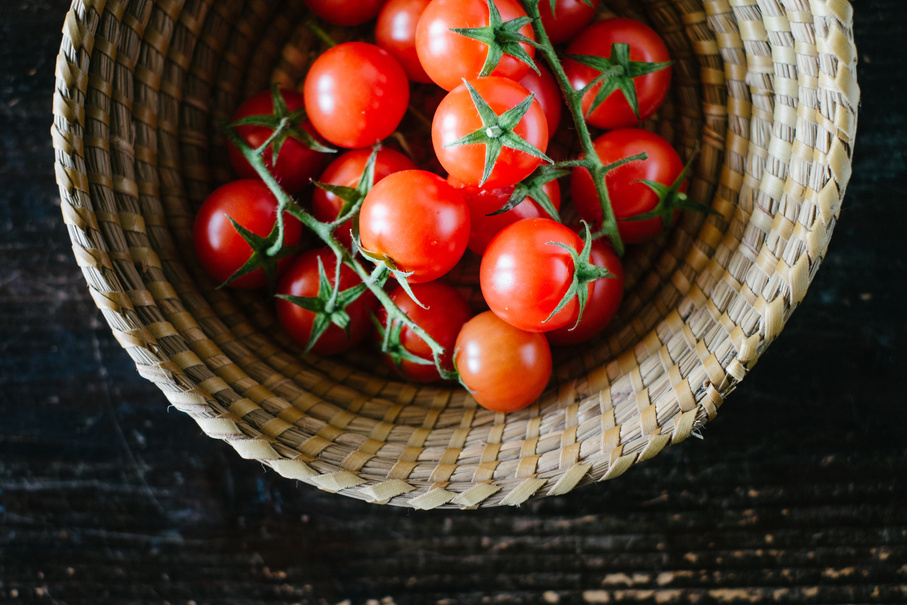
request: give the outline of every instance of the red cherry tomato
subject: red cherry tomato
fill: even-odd
[[[548,68],[541,63],[537,63],[539,74],[531,70],[518,82],[530,92],[534,94],[546,117],[548,129],[549,140],[554,136],[559,126],[564,106],[563,97],[556,80]]]
[[[535,218],[517,222],[503,229],[489,244],[482,258],[480,269],[480,285],[483,296],[490,309],[507,322],[523,330],[534,332],[545,332],[576,323],[580,304],[575,295],[557,314],[551,315],[568,292],[574,279],[574,261],[569,251],[554,242],[569,246],[579,253],[583,247],[582,239],[567,226],[547,218]]]
[[[601,0],[593,0],[590,7],[584,0],[557,0],[553,15],[549,0],[540,0],[539,7],[542,24],[548,36],[552,43],[558,44],[569,40],[587,26],[594,16]]]
[[[319,259],[331,284],[335,284],[336,268],[336,256],[329,248],[319,248],[300,255],[284,274],[278,285],[277,294],[306,298],[318,297],[320,288]],[[372,296],[370,292],[366,292],[343,309],[350,319],[346,330],[333,323],[320,335],[310,350],[321,355],[332,355],[347,351],[360,342],[371,332],[369,303]],[[317,313],[283,298],[276,298],[277,317],[286,334],[301,346],[308,345]],[[340,290],[346,290],[360,284],[361,280],[352,268],[342,265],[340,273]]]
[[[585,29],[568,45],[567,54],[609,57],[613,43],[628,43],[630,50],[630,60],[634,62],[660,63],[670,61],[669,52],[664,42],[654,30],[639,21],[623,18],[616,18],[595,22]],[[669,90],[672,68],[667,67],[656,72],[637,77],[633,80],[638,98],[640,121],[648,118],[661,106]],[[622,92],[618,90],[613,93],[586,118],[588,123],[604,129],[614,129],[639,125],[638,121]],[[601,73],[570,59],[564,59],[563,66],[568,79],[576,90],[581,90]],[[584,94],[582,104],[584,115],[588,113],[599,89],[600,83]]]
[[[407,278],[409,283],[422,283],[436,279],[454,267],[465,251],[469,236],[470,225],[469,210],[461,195],[441,177],[423,170],[408,170],[391,174],[374,186],[363,201],[359,217],[360,240],[363,248],[374,256],[388,258],[400,271],[413,273]]]
[[[446,350],[441,357],[441,365],[446,370],[453,371],[452,354],[457,336],[463,324],[472,317],[472,312],[468,303],[454,287],[440,280],[410,286],[416,298],[424,307],[414,301],[400,285],[396,285],[389,293],[390,298],[405,314],[424,330],[439,344]],[[436,368],[431,348],[409,327],[403,326],[400,333],[400,343],[408,352],[429,362],[425,364],[403,359],[397,364],[390,355],[384,354],[383,357],[390,366],[407,379],[414,382],[432,382],[442,379]],[[387,311],[382,307],[378,312],[378,318],[384,328],[388,328]]]
[[[605,181],[622,240],[627,244],[636,244],[651,240],[665,231],[660,217],[639,221],[626,220],[650,211],[658,204],[658,197],[654,191],[644,184],[636,181],[649,180],[671,186],[684,169],[683,161],[667,141],[658,135],[642,129],[632,128],[607,132],[596,139],[593,143],[599,157],[606,165],[640,153],[647,153],[647,159],[633,161],[614,169],[606,175]],[[575,168],[571,176],[571,192],[575,208],[582,218],[598,229],[602,220],[601,209],[590,173],[584,168]],[[685,182],[680,189],[681,193],[687,189]]]
[[[317,180],[322,183],[353,188],[358,186],[372,152],[371,148],[346,151],[332,161]],[[408,157],[397,151],[383,146],[377,153],[374,168],[374,184],[395,171],[414,169],[415,165]],[[324,223],[336,220],[345,203],[338,195],[316,187],[312,197],[312,212],[314,217]],[[352,245],[351,234],[353,223],[352,219],[335,228],[334,236],[349,249]]]
[[[475,316],[464,325],[457,338],[455,348],[455,364],[461,380],[479,405],[497,412],[512,412],[528,406],[540,396],[549,382],[552,370],[552,359],[549,345],[544,335],[521,330],[503,321],[490,310]]]
[[[494,189],[465,186],[450,175],[448,182],[460,191],[469,207],[471,228],[468,248],[478,254],[482,254],[493,237],[505,227],[523,219],[548,217],[547,212],[532,198],[525,199],[515,207],[502,214],[494,214],[507,203],[514,190],[514,186]],[[561,196],[559,183],[555,180],[543,185],[543,189],[556,209],[560,208]]]
[[[304,0],[307,7],[320,18],[334,25],[345,26],[359,25],[375,17],[379,12],[386,0]]]
[[[330,48],[314,61],[305,79],[303,91],[306,111],[313,126],[329,142],[341,147],[358,148],[372,145],[387,137],[397,128],[407,109],[409,100],[409,83],[403,68],[389,53],[375,45],[361,42],[347,42]]]
[[[262,180],[245,179],[230,182],[218,188],[208,196],[196,215],[193,227],[193,239],[196,255],[206,272],[217,282],[223,284],[248,261],[252,254],[252,249],[235,228],[230,219],[258,236],[267,237],[275,226],[278,202]],[[303,230],[301,222],[284,212],[285,229],[283,242],[285,246],[297,246],[302,240]],[[263,270],[258,269],[231,282],[228,286],[240,289],[252,289],[266,285],[267,277]],[[278,261],[278,273],[286,269],[292,258],[286,257]]]
[[[425,71],[434,82],[448,91],[460,85],[463,79],[473,79],[479,76],[488,54],[487,44],[452,31],[450,29],[485,27],[489,26],[489,9],[487,0],[432,0],[423,13],[418,25],[416,35],[416,47],[419,59]],[[490,75],[518,79],[531,69],[526,62],[504,53],[498,65]],[[504,22],[527,16],[517,0],[496,0],[495,4]],[[528,38],[534,41],[534,34],[530,23],[518,31]],[[519,43],[530,57],[534,56],[534,47],[525,43]]]
[[[448,145],[473,132],[484,127],[465,83],[455,88],[443,99],[435,113],[432,124],[432,143],[439,161],[446,171],[464,184],[495,188],[513,185],[531,174],[542,160],[524,151],[507,147],[503,148],[487,180],[482,184],[486,158],[486,144],[480,143],[452,146]],[[522,85],[508,78],[490,77],[468,81],[497,115],[501,115],[524,101],[530,94]],[[512,131],[543,153],[547,149],[548,136],[547,121],[544,113],[537,101],[533,101],[528,111]]]
[[[384,49],[396,58],[404,69],[411,81],[423,83],[433,82],[425,71],[418,57],[415,44],[416,32],[419,19],[431,0],[388,0],[379,13],[375,28],[375,40],[377,45]]]
[[[579,322],[575,327],[571,324],[545,334],[552,345],[570,345],[585,342],[602,332],[610,323],[617,312],[623,297],[624,275],[621,262],[610,245],[603,237],[592,241],[590,259],[593,264],[605,268],[614,276],[600,279],[593,282],[587,302]]]
[[[280,149],[276,166],[273,163],[273,148],[269,147],[264,151],[263,158],[268,169],[275,177],[285,191],[292,195],[296,195],[309,186],[310,182],[323,168],[329,155],[312,149],[303,142],[291,137],[286,139]],[[271,90],[266,90],[252,96],[242,103],[233,115],[231,122],[251,116],[262,115],[273,115],[273,99]],[[273,129],[267,127],[246,125],[236,127],[236,131],[243,140],[253,148],[257,148],[266,142],[273,133]],[[238,176],[242,178],[259,178],[258,174],[235,145],[229,143],[228,154],[231,165]],[[304,104],[302,94],[293,90],[280,90],[289,112],[302,108]],[[317,140],[319,137],[307,119],[300,126]]]

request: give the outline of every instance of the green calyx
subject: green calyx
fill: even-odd
[[[485,159],[482,179],[479,185],[483,185],[490,176],[504,147],[527,153],[550,164],[554,162],[541,151],[522,138],[513,130],[530,108],[535,97],[531,93],[521,103],[499,115],[495,112],[468,81],[463,80],[482,122],[482,126],[476,130],[443,146],[447,148],[464,145],[485,144]]]
[[[552,220],[561,222],[558,210],[554,205],[544,188],[547,183],[567,175],[570,171],[555,165],[540,165],[533,174],[517,184],[506,203],[499,209],[488,216],[492,216],[505,213],[513,209],[529,197],[542,207]]]
[[[252,232],[235,221],[232,217],[227,216],[236,231],[251,248],[252,253],[245,263],[224,282],[217,287],[221,288],[254,271],[260,269],[265,273],[269,290],[273,292],[276,286],[277,268],[280,259],[291,256],[299,252],[299,247],[283,246],[282,221],[278,220],[267,237],[262,237]]]
[[[598,76],[585,86],[581,92],[584,93],[600,83],[601,85],[586,113],[586,117],[593,112],[613,93],[619,90],[627,101],[637,120],[640,121],[639,103],[634,82],[635,78],[662,70],[670,66],[671,62],[639,62],[630,60],[630,45],[625,43],[614,43],[611,48],[611,52],[608,58],[592,55],[568,55],[568,58],[600,72]]]
[[[339,290],[341,262],[338,262],[333,285],[328,277],[321,258],[318,261],[319,277],[319,290],[317,295],[313,297],[303,297],[288,295],[277,295],[277,297],[286,300],[315,314],[309,340],[305,348],[306,352],[310,351],[317,341],[332,324],[342,328],[349,337],[350,318],[345,309],[369,288],[364,282],[345,290]]]
[[[401,339],[404,326],[403,323],[397,320],[390,322],[387,328],[373,314],[371,318],[376,331],[381,339],[381,351],[389,357],[396,367],[402,371],[402,363],[405,361],[421,365],[433,365],[433,361],[418,356],[409,351],[402,343]]]
[[[276,164],[281,148],[289,138],[293,138],[312,150],[325,153],[333,153],[337,150],[321,143],[300,125],[306,120],[305,109],[301,108],[290,112],[282,96],[278,85],[274,84],[271,89],[273,110],[272,114],[264,114],[248,116],[230,124],[231,127],[250,126],[264,127],[273,130],[271,135],[256,152],[261,154],[270,147],[272,151],[272,165]]]
[[[698,143],[690,158],[679,175],[670,186],[651,180],[644,180],[636,181],[645,185],[658,196],[658,203],[651,211],[623,220],[630,221],[641,221],[661,217],[664,232],[669,230],[673,222],[675,210],[689,210],[714,215],[720,215],[720,213],[701,203],[688,197],[686,193],[678,191],[687,178],[698,153]]]
[[[356,187],[349,187],[313,181],[315,186],[340,198],[344,202],[337,217],[330,225],[336,227],[353,217],[359,210],[366,196],[374,185],[375,169],[378,151],[382,148],[377,144],[373,149],[365,166]]]
[[[610,273],[606,268],[595,265],[591,262],[591,245],[593,240],[588,225],[583,221],[584,233],[582,239],[584,243],[583,247],[579,254],[571,245],[553,241],[547,244],[559,246],[569,252],[574,264],[574,273],[573,280],[569,288],[556,307],[544,321],[547,322],[559,312],[576,296],[579,308],[577,320],[573,327],[578,325],[583,315],[588,298],[588,284],[602,278],[613,278],[614,274]]]
[[[510,20],[505,22],[495,4],[494,0],[488,0],[489,14],[489,25],[484,27],[468,28],[451,28],[452,32],[480,41],[488,46],[487,56],[482,68],[477,77],[485,77],[491,75],[505,54],[512,56],[530,66],[536,73],[540,73],[532,58],[521,44],[536,45],[534,41],[518,31],[533,21],[528,17],[522,17]]]

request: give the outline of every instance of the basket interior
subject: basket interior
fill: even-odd
[[[858,96],[849,4],[830,0],[657,0],[609,2],[602,12],[641,18],[662,34],[674,58],[670,100],[646,126],[668,138],[685,159],[699,147],[689,194],[718,212],[710,216],[687,212],[665,238],[630,250],[624,260],[627,288],[619,316],[605,334],[584,346],[555,350],[555,374],[543,397],[525,410],[504,415],[484,410],[462,388],[410,385],[392,376],[368,349],[329,359],[305,354],[280,331],[271,302],[257,294],[221,290],[202,272],[190,250],[193,213],[213,188],[231,178],[221,126],[244,98],[275,83],[298,88],[308,65],[324,47],[307,25],[311,17],[302,1],[166,0],[75,1],[66,22],[57,71],[53,132],[63,212],[75,253],[99,309],[142,375],[158,385],[171,404],[194,418],[208,435],[228,442],[245,458],[261,460],[283,475],[356,498],[420,508],[492,506],[563,493],[585,483],[611,478],[688,436],[709,419],[777,335],[803,296],[828,247],[849,175]],[[468,293],[476,281],[468,263],[453,278]],[[369,36],[367,30],[327,29],[336,41]]]

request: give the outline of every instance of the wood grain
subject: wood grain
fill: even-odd
[[[907,32],[907,5],[901,0],[854,1],[863,97],[852,180],[830,252],[804,302],[779,338],[698,439],[671,448],[618,479],[514,509],[420,512],[365,504],[288,481],[203,435],[190,419],[170,409],[155,387],[142,379],[100,318],[74,260],[60,215],[49,135],[54,62],[68,1],[0,2],[0,159],[0,602],[97,603],[485,603],[742,602],[887,603],[907,601],[907,409],[901,380],[907,375],[903,227],[907,220],[905,144],[907,75],[893,50]],[[786,370],[794,361],[805,370],[794,376]]]

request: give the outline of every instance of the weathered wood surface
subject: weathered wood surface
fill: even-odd
[[[417,512],[366,504],[284,480],[202,434],[190,419],[170,409],[156,387],[142,380],[99,316],[73,258],[60,215],[49,132],[54,62],[68,0],[4,0],[0,5],[0,395],[0,602],[97,603],[460,603],[751,602],[881,603],[907,602],[907,428],[904,234],[907,223],[905,140],[907,133],[907,74],[898,51],[907,32],[907,4],[901,0],[854,1],[863,96],[853,178],[829,254],[805,300],[781,336],[699,439],[671,448],[618,479],[513,509]]]

